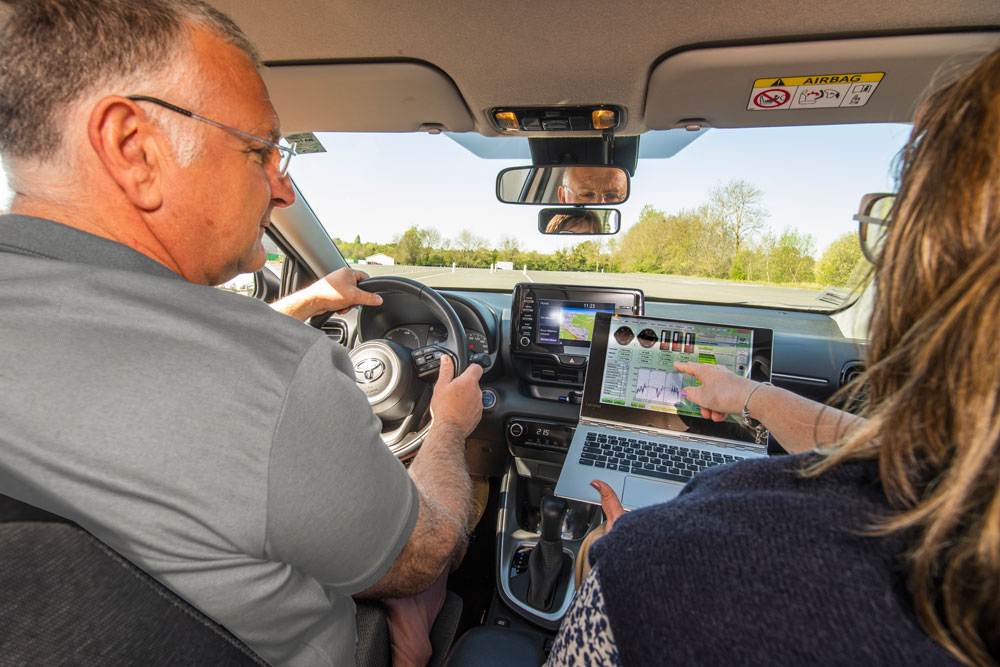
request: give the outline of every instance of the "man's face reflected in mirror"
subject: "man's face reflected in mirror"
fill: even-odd
[[[610,204],[619,203],[625,200],[628,190],[627,178],[624,171],[609,167],[567,167],[563,174],[563,184],[557,189],[560,202],[564,204],[590,204],[601,203]]]

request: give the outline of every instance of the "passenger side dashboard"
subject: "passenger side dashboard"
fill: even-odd
[[[469,439],[469,460],[473,473],[494,476],[502,475],[510,456],[522,458],[542,476],[557,477],[563,456],[557,447],[524,449],[512,443],[511,424],[519,420],[573,427],[579,419],[578,393],[583,381],[583,370],[569,367],[562,382],[549,377],[537,381],[515,370],[518,360],[511,355],[519,331],[513,322],[512,293],[473,291],[441,291],[468,330],[481,331],[487,338],[490,361],[480,385],[496,399],[484,413],[481,423]],[[864,367],[865,342],[844,337],[829,314],[746,306],[645,300],[644,311],[649,316],[769,328],[773,330],[772,383],[817,401],[826,401]],[[333,315],[319,325],[338,342],[350,348],[355,342],[380,336],[395,325],[411,322],[432,322],[419,304],[389,294],[382,308],[357,310],[344,315]],[[771,453],[782,453],[780,443],[770,442]]]

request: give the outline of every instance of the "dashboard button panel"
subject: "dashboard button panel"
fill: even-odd
[[[574,355],[558,355],[559,361],[564,365],[578,367],[586,365],[588,359],[586,356]]]
[[[539,420],[527,418],[512,418],[508,423],[507,430],[508,442],[512,449],[517,448],[523,448],[563,453],[567,452],[575,430],[575,426],[565,423]]]

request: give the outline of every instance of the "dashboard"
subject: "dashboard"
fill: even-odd
[[[447,341],[448,335],[443,323],[439,322],[427,307],[418,300],[406,293],[380,292],[384,302],[379,308],[365,308],[348,315],[360,313],[353,324],[345,317],[349,334],[347,338],[350,348],[354,341],[360,342],[377,339],[387,339],[411,350]],[[467,336],[470,352],[488,354],[491,367],[495,361],[500,344],[500,314],[488,304],[455,293],[441,292],[458,316]]]
[[[435,323],[420,323],[397,326],[383,333],[380,337],[400,344],[409,349],[415,349],[429,345],[447,342],[448,336],[445,326]],[[471,351],[475,353],[485,353],[489,351],[489,339],[483,331],[472,328],[466,328],[466,333]]]
[[[480,384],[491,400],[478,427],[468,439],[467,455],[472,473],[501,477],[512,457],[535,478],[555,480],[561,467],[568,439],[579,420],[589,347],[589,332],[581,330],[599,311],[770,329],[773,333],[771,369],[772,383],[812,399],[824,402],[863,368],[865,341],[846,338],[829,314],[750,306],[648,300],[637,290],[621,290],[612,295],[607,288],[581,288],[577,286],[521,284],[512,292],[438,290],[455,310],[469,338],[470,350],[490,357]],[[349,347],[370,339],[387,338],[411,349],[444,341],[447,332],[419,300],[403,294],[383,293],[384,305],[332,316],[346,332],[340,341]],[[779,442],[769,442],[770,453],[783,453]],[[568,311],[556,317],[555,307]],[[543,318],[542,307],[550,309]]]

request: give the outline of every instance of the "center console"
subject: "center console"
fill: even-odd
[[[590,531],[600,525],[603,516],[599,506],[573,501],[566,501],[558,526],[562,564],[556,566],[558,577],[548,598],[543,604],[532,599],[530,563],[533,551],[541,547],[545,532],[543,509],[546,501],[552,497],[552,490],[555,484],[543,478],[522,476],[513,463],[503,478],[497,528],[498,538],[498,553],[497,586],[499,595],[505,606],[533,625],[550,630],[557,629],[575,594],[573,574],[583,540]]]
[[[573,572],[584,537],[603,520],[600,506],[554,498],[553,492],[577,422],[541,418],[537,415],[510,414],[504,420],[506,444],[512,458],[503,481],[497,529],[498,540],[497,589],[504,606],[535,627],[556,630],[574,595]],[[634,316],[643,314],[643,293],[636,289],[521,283],[514,288],[510,325],[510,361],[520,380],[519,391],[535,399],[580,404],[588,361],[595,317],[600,311]]]

